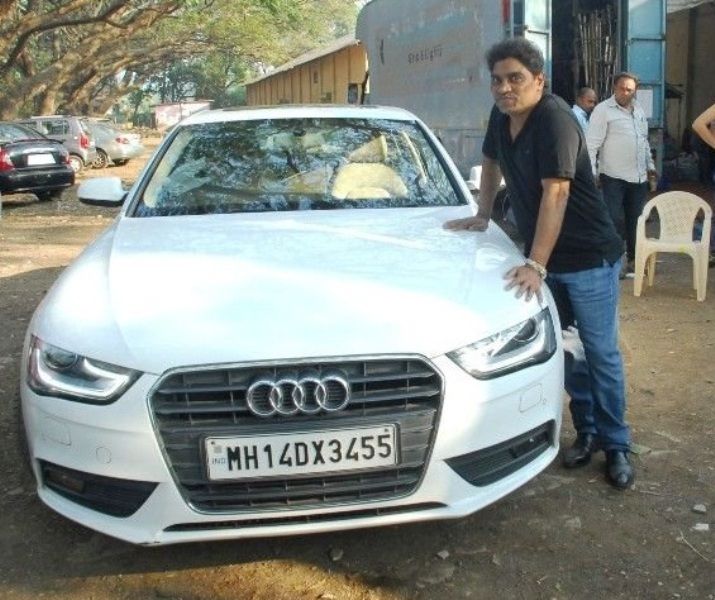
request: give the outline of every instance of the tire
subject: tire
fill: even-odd
[[[84,163],[83,159],[79,156],[70,153],[69,159],[69,163],[71,167],[75,173],[79,173],[84,167]]]
[[[107,154],[104,150],[97,148],[97,156],[92,163],[92,167],[96,169],[102,168],[106,168],[109,164],[109,158]]]
[[[129,159],[120,159],[113,161],[116,166],[122,166],[128,163]]]

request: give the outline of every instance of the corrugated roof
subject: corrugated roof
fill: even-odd
[[[712,0],[667,0],[667,12],[670,13],[693,8],[701,4],[712,3]]]
[[[262,76],[249,81],[245,85],[249,85],[283,72],[290,70],[298,66],[312,61],[351,46],[359,44],[359,41],[355,38],[354,34],[348,34],[335,40],[329,44],[310,51],[291,60],[276,68],[270,72]]]

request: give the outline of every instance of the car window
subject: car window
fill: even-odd
[[[465,204],[464,198],[456,192],[442,162],[419,126],[412,122],[365,119],[327,119],[281,119],[222,122],[180,127],[151,175],[133,214],[137,216],[357,208],[380,208]]]
[[[44,127],[47,131],[49,135],[67,135],[69,132],[69,125],[65,119],[51,119],[46,120],[42,120],[41,122]]]
[[[26,128],[30,128],[32,130],[43,134],[43,136],[47,135],[47,131],[45,127],[38,121],[33,120],[20,122],[18,124]]]
[[[89,121],[81,120],[80,125],[81,130],[88,134],[96,136],[99,128],[97,124],[93,122]]]
[[[93,131],[96,124],[85,119],[76,119],[79,129],[83,132],[92,135],[94,135]]]
[[[114,137],[120,134],[118,131],[109,126],[93,123],[90,128],[90,131],[95,135],[102,135],[106,137]]]
[[[13,124],[0,124],[0,143],[14,142],[22,140],[43,138],[43,136],[31,128]]]

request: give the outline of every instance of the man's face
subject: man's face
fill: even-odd
[[[577,98],[576,102],[588,115],[592,112],[594,108],[597,103],[597,98],[595,92],[591,91],[586,93],[581,97]]]
[[[616,102],[622,107],[627,108],[631,105],[637,89],[636,82],[630,78],[622,77],[614,86],[613,90]]]
[[[531,110],[540,100],[543,94],[544,80],[543,72],[534,76],[519,60],[509,58],[495,63],[491,75],[491,89],[496,105],[500,111],[509,115],[517,115]]]

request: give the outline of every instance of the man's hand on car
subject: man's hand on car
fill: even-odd
[[[508,281],[504,290],[510,290],[516,287],[515,297],[519,298],[525,294],[525,300],[529,302],[535,294],[540,303],[542,300],[542,294],[541,289],[543,282],[541,275],[534,269],[527,265],[522,265],[511,269],[505,274],[504,279]]]
[[[446,229],[456,231],[464,230],[473,231],[484,231],[488,228],[489,219],[479,215],[460,219],[451,220],[444,223],[443,228]]]

